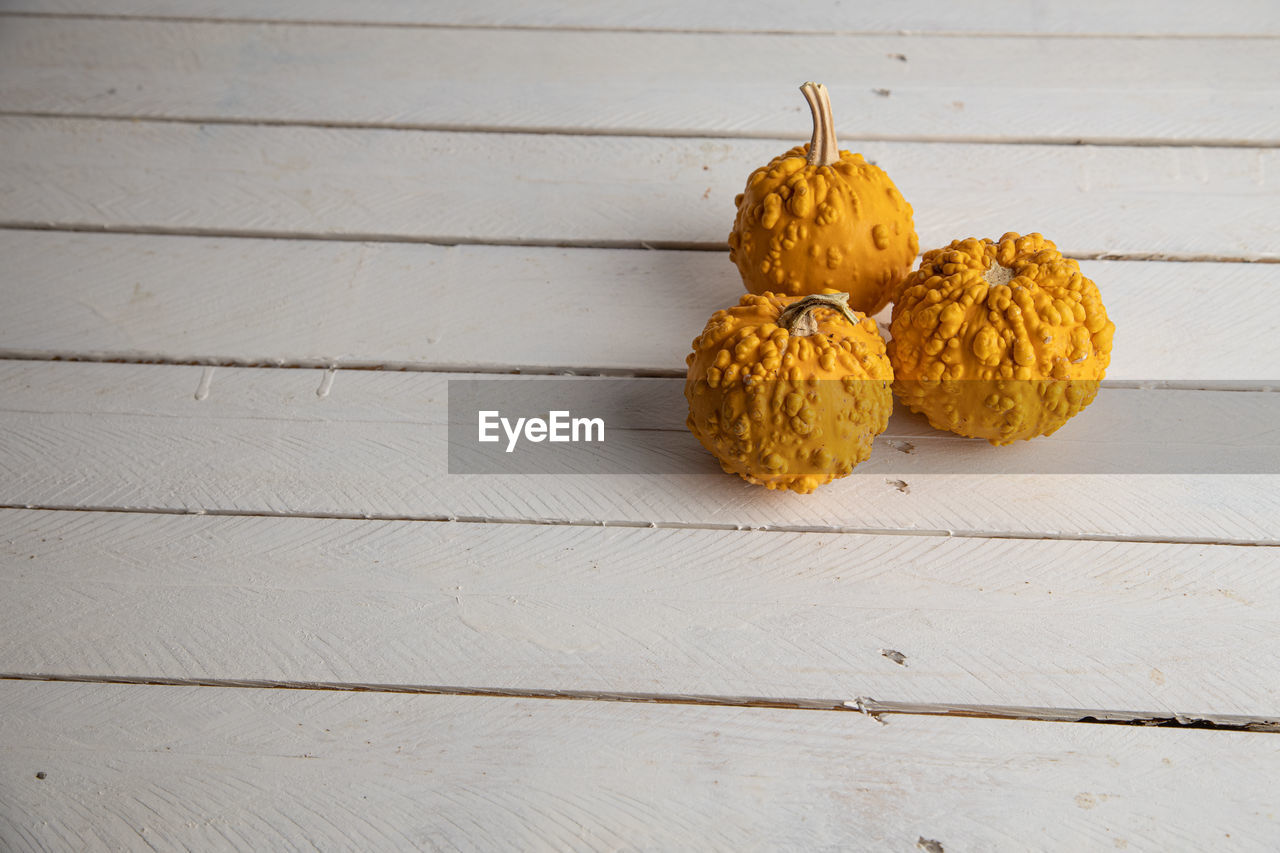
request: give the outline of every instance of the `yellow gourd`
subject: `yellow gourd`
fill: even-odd
[[[762,295],[745,294],[737,306],[716,312],[692,344],[685,391],[689,406],[688,427],[725,469],[756,485],[805,493],[846,474],[870,455],[872,439],[886,428],[892,405],[890,365],[875,321],[849,309],[847,293],[790,297],[766,293]]]
[[[747,290],[758,294],[769,292],[802,295],[834,290],[850,293],[850,307],[872,316],[883,308],[910,271],[918,249],[911,208],[886,174],[859,154],[839,150],[826,88],[810,82],[801,87],[813,115],[813,136],[809,145],[793,148],[750,175],[744,192],[736,197],[737,217],[728,239],[730,258],[738,267]]]
[[[1006,233],[999,241],[968,239],[925,253],[920,267],[905,284],[893,307],[889,353],[895,375],[894,392],[910,410],[924,414],[934,427],[1000,445],[1053,433],[1094,399],[1109,362],[1114,330],[1094,282],[1082,275],[1076,262],[1063,257],[1052,242],[1037,234]]]

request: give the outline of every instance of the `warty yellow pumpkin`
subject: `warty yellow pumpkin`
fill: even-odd
[[[1005,233],[999,241],[967,239],[927,252],[894,304],[888,353],[895,375],[894,392],[911,411],[924,414],[934,427],[1001,445],[1054,432],[1093,401],[1109,363],[1114,329],[1094,282],[1082,275],[1076,261],[1063,257],[1055,245],[1040,234]]]
[[[813,115],[813,134],[810,144],[791,149],[750,174],[744,192],[735,197],[737,216],[728,240],[731,260],[737,265],[747,290],[757,294],[768,292],[801,295],[834,290],[850,293],[850,306],[871,316],[883,308],[910,271],[918,249],[911,208],[886,173],[857,154],[838,149],[828,95],[824,86],[810,82],[801,87]]]
[[[892,407],[890,364],[874,320],[850,309],[846,292],[793,297],[767,293],[743,295],[738,305],[715,313],[692,345],[685,388],[689,409],[687,426],[725,469],[756,485],[805,493],[848,473],[870,455],[873,437],[885,430]]]

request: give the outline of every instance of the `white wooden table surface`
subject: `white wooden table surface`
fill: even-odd
[[[923,451],[906,479],[854,475],[808,496],[770,493],[727,476],[467,476],[445,473],[445,391],[449,377],[522,373],[676,377],[703,321],[742,290],[723,243],[747,173],[809,134],[799,83],[815,78],[830,88],[842,144],[880,162],[914,206],[922,247],[1013,230],[1045,232],[1099,284],[1118,331],[1109,379],[1157,385],[1170,407],[1230,398],[1269,406],[1280,375],[1280,7],[1268,0],[1160,3],[853,2],[424,3],[407,0],[1,0],[0,5],[0,850],[497,849],[1276,850],[1280,830],[1280,474],[946,473]],[[1163,440],[1159,417],[1135,430],[1090,410],[1042,445],[1045,453],[1117,453]],[[1278,425],[1224,422],[1223,443],[1275,453]],[[921,421],[898,413],[872,458],[899,459]],[[669,429],[682,430],[682,401],[672,400]]]

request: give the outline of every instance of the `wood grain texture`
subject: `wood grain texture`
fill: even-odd
[[[460,133],[186,124],[9,117],[0,120],[0,225],[431,241],[625,245],[660,243],[721,248],[732,222],[733,200],[750,171],[781,152],[778,142]],[[1278,259],[1270,215],[1280,201],[1274,176],[1280,173],[1280,150],[866,143],[846,140],[890,172],[903,193],[915,205],[922,248],[931,248],[964,236],[997,236],[1009,230],[1043,232],[1072,255],[1126,254]]]
[[[318,395],[326,371],[36,362],[0,362],[0,458],[5,504],[433,518],[466,517],[572,522],[918,531],[1068,537],[1091,536],[1276,543],[1280,503],[1275,474],[1009,474],[1010,448],[993,448],[981,442],[932,441],[918,417],[899,415],[858,472],[812,497],[772,493],[723,474],[681,426],[685,413],[678,382],[656,379],[672,394],[645,402],[657,428],[667,430],[691,466],[688,475],[533,474],[519,475],[447,475],[446,374],[338,371],[325,396]],[[1115,421],[1099,406],[1023,453],[1069,461],[1073,453],[1109,453],[1115,460],[1161,447],[1167,435],[1150,430],[1155,410],[1139,422]],[[1255,393],[1258,411],[1225,423],[1222,444],[1274,452],[1273,394]],[[983,473],[935,474],[945,462],[946,469]],[[1165,416],[1170,430],[1178,427],[1176,412]],[[1160,392],[1169,395],[1216,392]]]
[[[0,354],[228,363],[648,371],[682,372],[689,343],[714,311],[736,300],[741,280],[724,252],[570,249],[528,247],[326,243],[274,240],[19,231],[0,231],[0,253],[6,260],[6,275],[0,278]],[[1280,291],[1280,265],[1083,261],[1082,271],[1098,283],[1119,333],[1107,376],[1122,380],[1275,382],[1280,348],[1270,320]],[[1213,320],[1189,333],[1188,318],[1199,315],[1214,304]],[[475,293],[484,293],[484,311],[475,310]]]
[[[780,138],[806,141],[810,128],[808,111],[795,86],[807,79],[822,80],[831,90],[840,138],[999,141],[1123,141],[1275,145],[1280,139],[1280,71],[1271,41],[1228,39],[1081,39],[738,35],[418,28],[331,27],[15,17],[0,28],[0,103],[5,111],[214,120],[326,123],[367,126]],[[1212,68],[1213,87],[1203,83]]]
[[[7,760],[0,782],[0,842],[14,852],[69,847],[229,850],[249,847],[351,849],[397,848],[668,849],[692,845],[717,849],[915,849],[919,839],[935,840],[949,850],[1041,849],[1268,849],[1280,839],[1269,781],[1280,769],[1280,737],[1258,734],[1006,721],[896,718],[887,726],[855,713],[630,705],[610,703],[167,687],[12,683],[0,685],[0,738]]]
[[[685,530],[0,510],[0,672],[121,677],[403,684],[482,689],[584,691],[847,700],[861,695],[894,702],[1116,709],[1190,715],[1273,713],[1280,704],[1280,640],[1273,629],[1280,600],[1280,548]]]
[[[530,4],[514,0],[486,0],[461,4],[420,3],[413,0],[365,0],[357,5],[336,0],[279,0],[267,8],[253,0],[3,0],[0,9],[15,12],[220,19],[277,20],[481,27],[546,27],[707,31],[924,33],[1080,35],[1084,34],[1193,35],[1221,34],[1255,36],[1280,34],[1280,14],[1268,0],[1226,0],[1209,10],[1196,2],[1145,0],[1118,5],[1104,0],[1081,0],[1068,6],[1013,4],[990,0],[943,3],[915,0],[882,5],[846,4],[836,0],[798,0],[788,3],[785,14],[779,14],[777,4],[760,0],[684,3],[679,0],[617,5],[575,0],[553,4]]]
[[[505,368],[537,342],[543,370],[579,366],[582,353],[608,352],[615,368],[680,356],[710,308],[698,282],[734,280],[722,254],[733,194],[784,143],[743,137],[805,138],[790,88],[817,68],[839,86],[848,145],[881,162],[916,206],[924,248],[961,236],[1041,229],[1074,255],[1275,261],[1277,77],[1267,38],[1199,38],[1200,33],[1280,34],[1277,10],[1262,0],[1231,0],[1216,7],[902,4],[834,13],[831,1],[787,9],[787,28],[1101,34],[1106,38],[983,38],[655,33],[656,28],[776,30],[777,5],[617,8],[571,1],[550,9],[498,0],[469,4],[111,0],[0,0],[0,12],[86,13],[81,21],[9,14],[0,19],[0,111],[61,113],[0,118],[0,229],[0,254],[0,350],[40,358],[60,354],[335,363],[330,355],[407,352],[412,366]],[[0,362],[0,504],[64,506],[68,511],[0,509],[0,668],[374,680],[821,695],[1120,706],[1142,710],[1275,715],[1278,476],[1008,475],[996,456],[961,447],[973,475],[930,472],[941,445],[901,416],[865,471],[810,498],[765,493],[706,467],[707,476],[466,477],[444,473],[444,374],[45,363]],[[777,848],[996,849],[1272,849],[1280,845],[1273,795],[1280,741],[1258,734],[933,718],[713,707],[248,689],[0,682],[0,849]],[[1102,264],[1123,284],[1120,370],[1203,371],[1203,379],[1271,379],[1272,264]],[[1135,423],[1100,405],[1036,451],[1055,458],[1178,450],[1180,391]],[[1197,461],[1223,448],[1275,452],[1278,419],[1248,406],[1211,440],[1182,450]],[[579,342],[569,331],[594,312],[538,300],[540,292],[590,293],[619,300]],[[311,25],[115,22],[111,16],[269,16],[309,18]],[[1100,142],[1177,142],[1171,147],[954,144],[963,139],[1073,141],[1087,130]],[[748,48],[799,78],[778,91],[739,58]],[[675,397],[651,408],[658,429],[686,440]],[[446,249],[429,242],[629,247],[632,251],[489,246]],[[476,325],[467,298],[500,324],[500,334]],[[858,140],[857,135],[946,139],[948,144]],[[512,525],[360,519],[504,519]],[[680,55],[691,44],[715,61],[698,64]],[[643,245],[717,250],[641,253]],[[1186,543],[1033,540],[1168,539]],[[1266,394],[1216,394],[1264,404]]]

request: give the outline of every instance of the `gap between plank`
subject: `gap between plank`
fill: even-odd
[[[912,529],[861,527],[837,525],[749,525],[728,523],[581,519],[532,518],[340,512],[147,507],[128,507],[18,503],[0,503],[0,510],[26,510],[56,512],[82,512],[266,518],[300,518],[392,522],[483,524],[654,529],[748,531],[768,533],[842,534],[915,537],[920,536],[968,539],[1080,541],[1248,547],[1280,547],[1280,540],[1261,540],[1088,533],[1068,534],[1039,531],[1015,532],[987,530],[959,531],[947,529]]]
[[[619,138],[749,140],[777,141],[781,146],[794,144],[797,137],[747,131],[681,130],[650,130],[643,128],[585,128],[554,126],[513,126],[452,123],[430,123],[256,118],[213,116],[124,115],[112,113],[0,110],[0,118],[66,119],[119,122],[145,121],[150,123],[366,130]],[[1167,139],[1151,137],[997,137],[974,135],[927,136],[859,133],[852,142],[887,143],[1014,145],[1121,147],[1268,149],[1280,148],[1280,140],[1262,141],[1228,140],[1209,138]]]
[[[149,14],[0,10],[0,17],[157,22],[175,22],[238,25],[261,25],[411,29],[531,31],[692,35],[742,35],[891,38],[911,37],[1036,39],[1177,39],[1184,40],[1235,39],[1266,40],[1280,37],[1263,33],[1109,33],[984,32],[951,30],[852,30],[774,29],[760,28],[734,29],[655,27],[631,27],[594,25],[478,24],[396,21],[364,21],[333,19],[306,19],[241,17],[235,18]]]
[[[377,360],[313,359],[254,359],[217,356],[197,356],[177,358],[155,353],[127,354],[107,352],[61,353],[27,349],[9,349],[0,347],[0,360],[222,367],[235,368],[307,369],[465,374],[537,376],[561,376],[683,379],[687,371],[679,369],[579,366],[541,366],[495,365],[470,366]]]
[[[881,701],[861,696],[850,700],[608,691],[502,688],[305,681],[56,674],[0,673],[0,680],[112,684],[119,685],[205,687],[460,696],[759,708],[793,710],[854,712],[870,716],[887,725],[886,716],[905,715],[1144,726],[1270,733],[1280,733],[1280,717],[1239,715],[1222,715],[1042,707]]]
[[[214,367],[252,369],[374,371],[473,375],[607,378],[644,378],[685,379],[688,371],[677,368],[606,367],[587,365],[465,365],[381,360],[337,359],[330,358],[264,359],[205,356],[172,357],[158,353],[102,352],[53,352],[46,350],[0,348],[0,360],[19,361]],[[1216,381],[1209,383],[1193,380],[1102,380],[1108,389],[1256,393],[1280,392],[1280,381]]]
[[[341,242],[421,244],[439,246],[474,246],[601,249],[606,250],[727,251],[727,244],[722,241],[689,241],[502,239],[450,236],[427,236],[357,232],[325,233],[192,227],[146,226],[140,225],[112,226],[95,223],[64,223],[0,220],[0,230],[22,230],[46,232],[121,234],[140,236],[163,236]],[[1064,256],[1076,260],[1104,260],[1146,262],[1280,264],[1280,257],[1253,257],[1195,254],[1123,252],[1093,252],[1089,253],[1068,253]]]

